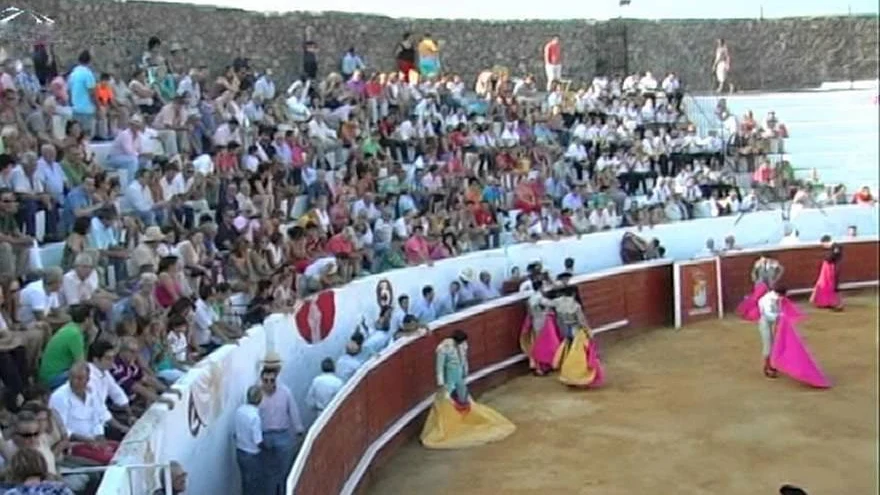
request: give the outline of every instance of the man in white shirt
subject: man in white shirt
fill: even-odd
[[[175,163],[168,163],[165,167],[159,181],[162,192],[163,201],[170,202],[176,196],[183,196],[188,193],[187,182],[180,171],[180,167]]]
[[[148,169],[139,169],[136,174],[136,179],[129,184],[124,193],[124,207],[134,212],[143,223],[148,226],[153,226],[161,224],[164,217],[164,213],[165,201],[154,202],[152,193],[149,187],[149,182],[151,171]]]
[[[280,370],[280,360],[274,352],[267,355],[260,377],[263,398],[259,405],[259,411],[265,448],[263,458],[266,488],[265,493],[284,493],[287,476],[293,463],[300,439],[305,430],[298,408],[287,385],[276,383]]]
[[[331,358],[325,358],[321,364],[322,373],[314,378],[308,390],[306,398],[306,403],[311,407],[317,410],[319,414],[326,408],[344,384],[343,380],[335,374],[335,364]]]
[[[335,367],[335,373],[343,382],[347,382],[351,377],[363,363],[363,361],[358,355],[361,351],[361,346],[353,339],[346,344],[345,353],[337,359]]]
[[[764,294],[758,301],[758,305],[761,316],[759,322],[759,331],[762,343],[762,355],[764,359],[764,374],[769,378],[775,378],[778,372],[770,365],[770,354],[772,347],[776,324],[781,310],[781,302],[786,294],[786,288],[777,287]]]
[[[398,297],[398,307],[394,309],[391,318],[389,331],[393,335],[397,333],[400,329],[404,318],[407,314],[410,314],[410,310],[409,306],[410,300],[408,295],[404,294]]]
[[[214,286],[207,284],[202,284],[199,289],[199,297],[196,301],[193,322],[196,335],[196,340],[203,352],[209,352],[226,343],[232,342],[239,333],[239,328],[232,328],[226,323],[221,320],[212,303],[218,299],[217,291]]]
[[[375,203],[373,192],[366,192],[363,197],[355,201],[352,207],[352,217],[357,218],[361,212],[365,212],[368,220],[372,222],[378,219],[381,213]]]
[[[49,401],[49,407],[56,413],[69,434],[71,442],[84,443],[95,450],[115,450],[117,443],[104,440],[105,427],[112,417],[104,404],[99,402],[99,397],[88,388],[90,371],[86,362],[77,362],[70,370],[69,381],[51,394]]]
[[[108,400],[117,408],[121,410],[120,415],[123,419],[118,419],[108,410],[111,415],[109,424],[120,436],[124,436],[129,430],[129,426],[134,419],[129,406],[129,398],[109,371],[113,367],[116,354],[114,345],[105,339],[97,339],[89,348],[88,352],[89,364],[89,374],[88,389],[96,397],[97,402],[107,407]]]
[[[202,98],[201,89],[201,84],[208,72],[206,67],[192,68],[187,76],[183,77],[177,87],[177,95],[182,96],[186,96],[186,105],[190,110],[197,111]]]
[[[642,92],[654,92],[657,88],[658,83],[650,71],[647,71],[639,81],[638,85]]]
[[[240,470],[242,494],[254,494],[267,493],[263,483],[265,477],[264,466],[260,454],[265,447],[263,439],[262,424],[258,407],[262,399],[262,391],[259,385],[253,385],[247,389],[246,402],[237,408],[234,415],[234,440],[236,448],[236,461]]]
[[[90,304],[98,308],[105,313],[111,311],[113,303],[116,299],[115,295],[100,288],[98,275],[95,269],[95,261],[91,253],[79,253],[74,260],[74,268],[66,273],[62,277],[61,292],[64,304],[68,306],[79,304]]]
[[[59,291],[62,284],[63,272],[58,266],[45,269],[41,278],[26,285],[19,291],[18,322],[25,325],[37,321],[45,321],[53,311],[58,309],[62,306]]]
[[[46,234],[57,235],[58,213],[58,203],[47,190],[43,175],[38,170],[38,155],[33,152],[24,152],[21,157],[21,165],[14,168],[11,177],[11,185],[19,200],[20,213],[24,220],[26,234],[32,237],[36,237],[36,214],[40,211],[44,211],[46,223]]]
[[[271,69],[266,69],[264,73],[255,81],[253,91],[253,97],[262,102],[270,101],[274,99],[276,91],[274,82],[271,78],[273,74]]]
[[[478,276],[479,280],[473,284],[473,293],[478,302],[483,302],[500,297],[500,293],[496,288],[492,286],[490,273],[487,271],[481,271]]]
[[[323,156],[324,152],[336,149],[339,145],[336,131],[332,129],[326,124],[324,115],[320,113],[315,113],[312,117],[308,124],[308,135],[312,143],[319,148],[318,157]]]
[[[412,313],[422,325],[427,325],[438,317],[438,304],[435,297],[434,287],[427,285],[422,288],[422,297],[417,301]]]
[[[230,118],[230,119],[220,124],[215,131],[212,137],[213,144],[217,147],[227,147],[231,142],[242,143],[239,132],[239,122],[234,118]]]

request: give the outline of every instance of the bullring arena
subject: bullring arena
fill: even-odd
[[[294,493],[446,494],[533,493],[549,492],[602,494],[659,493],[775,493],[783,483],[794,483],[813,493],[876,493],[877,383],[877,306],[878,240],[846,241],[847,258],[841,273],[842,288],[848,288],[845,313],[813,310],[806,299],[825,249],[817,244],[766,250],[786,267],[783,283],[801,295],[797,300],[808,316],[798,328],[822,368],[834,383],[830,390],[813,390],[782,376],[770,381],[762,375],[757,326],[737,319],[732,310],[750,288],[748,272],[759,251],[744,251],[719,258],[684,263],[708,272],[710,312],[682,320],[682,328],[676,330],[675,289],[688,300],[687,275],[679,265],[664,260],[611,269],[575,278],[599,343],[608,378],[601,390],[568,390],[551,377],[529,377],[515,340],[525,313],[520,295],[508,296],[489,308],[474,308],[425,337],[410,341],[357,375],[358,383],[316,423],[288,481]],[[501,442],[463,451],[429,451],[416,442],[434,385],[432,368],[424,366],[438,341],[460,327],[469,333],[471,382],[482,403],[493,407],[517,425],[517,432]],[[718,320],[717,305],[723,305],[726,316]]]
[[[876,345],[877,291],[864,291],[849,295],[845,314],[811,310],[800,330],[836,387],[817,392],[783,377],[770,381],[761,374],[756,326],[730,316],[719,322],[704,323],[680,329],[660,328],[606,343],[601,349],[608,380],[602,390],[567,390],[552,377],[521,377],[484,394],[481,401],[501,412],[517,425],[517,433],[502,442],[462,451],[426,450],[413,441],[402,447],[377,473],[367,494],[475,494],[578,493],[611,495],[641,493],[701,494],[706,493],[772,493],[786,481],[810,488],[810,493],[876,493],[876,414],[877,388]]]

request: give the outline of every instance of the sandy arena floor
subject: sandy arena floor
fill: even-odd
[[[511,419],[519,427],[515,434],[502,442],[464,451],[428,451],[415,441],[405,446],[378,474],[368,493],[381,495],[404,494],[541,494],[560,493],[602,495],[775,494],[782,483],[798,484],[812,495],[877,494],[877,356],[877,291],[849,294],[846,313],[836,314],[809,309],[807,321],[799,328],[814,356],[836,387],[825,391],[812,390],[782,376],[772,381],[762,376],[757,326],[732,318],[675,331],[663,329],[641,334],[602,351],[608,381],[604,390],[568,391],[553,378],[522,377],[488,393],[480,399]]]

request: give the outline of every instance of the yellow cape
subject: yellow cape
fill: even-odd
[[[564,345],[559,348],[554,359],[554,367],[559,370],[559,381],[570,386],[579,386],[583,387],[592,384],[596,377],[597,371],[588,367],[586,351],[590,338],[587,330],[583,328],[579,328],[575,332],[574,336],[570,344]]]
[[[435,449],[459,449],[472,447],[502,440],[512,434],[516,429],[515,425],[490,407],[478,404],[471,398],[469,411],[461,412],[456,409],[452,401],[446,393],[437,393],[420,437],[423,445],[428,448]]]

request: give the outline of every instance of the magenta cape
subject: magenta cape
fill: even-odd
[[[537,364],[546,370],[552,369],[556,353],[561,343],[559,330],[558,330],[554,315],[548,314],[545,318],[544,324],[541,330],[537,334],[529,352],[529,357]],[[527,316],[521,329],[521,334],[527,332],[532,332],[531,327],[532,321],[531,316]]]
[[[587,347],[586,345],[587,361],[589,368],[595,370],[595,375],[593,381],[588,387],[601,387],[604,383],[604,372],[599,358],[598,347],[594,338],[590,338]]]
[[[832,385],[815,362],[806,346],[802,341],[795,328],[796,323],[802,319],[803,315],[795,305],[787,300],[783,300],[781,312],[777,322],[777,327],[770,356],[771,366],[792,378],[807,385],[818,388],[828,388]]]
[[[742,318],[748,321],[757,322],[760,318],[760,311],[758,305],[758,300],[769,291],[767,285],[761,282],[755,285],[751,294],[747,296],[738,306],[736,309],[737,314]]]
[[[819,308],[836,308],[840,306],[841,302],[839,294],[836,290],[835,271],[835,267],[833,263],[828,261],[823,261],[810,300],[813,305]]]

